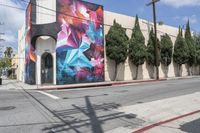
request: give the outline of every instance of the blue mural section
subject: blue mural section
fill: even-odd
[[[29,84],[36,84],[35,72],[36,68],[35,65],[36,67],[36,58],[35,49],[31,43],[31,15],[32,7],[30,3],[27,8],[26,15],[26,31],[25,48],[25,82]]]
[[[104,81],[104,53],[103,14],[103,8],[102,6],[86,2],[79,0],[56,0],[57,4],[56,5],[56,22],[44,24],[36,24],[37,16],[35,12],[37,11],[36,0],[31,0],[31,2],[36,4],[29,4],[27,9],[26,20],[26,34],[25,71],[25,79],[26,83],[31,84],[36,84],[36,63],[37,59],[35,47],[37,38],[41,36],[51,36],[57,41],[56,46],[56,81],[58,85],[77,83],[93,82],[97,82]]]
[[[76,0],[58,0],[57,7],[58,12],[57,17],[57,22],[60,26],[60,30],[57,36],[56,57],[57,63],[56,61],[57,69],[57,84],[61,85],[62,84],[79,83],[104,81],[104,47],[103,24],[103,7],[98,5]]]

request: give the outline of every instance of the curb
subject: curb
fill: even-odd
[[[200,76],[186,76],[182,77],[177,77],[167,78],[167,80],[177,80],[190,79],[200,78]]]
[[[84,88],[99,87],[114,86],[124,85],[129,84],[141,83],[156,82],[165,81],[168,79],[161,79],[159,80],[145,80],[129,81],[121,81],[109,82],[105,83],[107,82],[97,83],[91,83],[79,85],[74,85],[58,86],[52,86],[54,87],[48,86],[44,86],[37,89],[35,90],[58,90],[71,89]]]
[[[158,82],[172,80],[180,80],[189,79],[200,78],[200,76],[192,76],[190,77],[186,76],[184,77],[178,77],[166,78],[162,78],[159,80],[152,79],[142,80],[123,81],[104,82],[91,83],[83,84],[79,84],[63,85],[59,85],[55,86],[57,85],[49,86],[39,86],[39,88],[36,88],[30,87],[29,91],[30,90],[59,90],[70,89],[87,88],[98,87],[115,86],[126,85],[130,84],[143,83]],[[28,85],[27,88],[29,88]]]
[[[195,114],[200,113],[200,110],[196,110],[196,111],[185,114],[172,118],[162,121],[149,125],[140,129],[133,132],[131,133],[144,133],[142,132],[148,131],[154,128],[162,125],[168,123],[181,119]]]
[[[48,86],[50,87],[47,86],[41,87],[35,90],[58,90],[71,89],[84,88],[99,87],[108,86],[112,86],[112,84],[110,83],[103,83],[101,84],[91,84],[77,85],[73,85],[59,86],[52,87]]]
[[[139,80],[131,81],[127,81],[123,82],[125,81],[121,82],[114,82],[113,81],[112,86],[122,85],[127,84],[142,83],[155,82],[165,81],[168,79],[161,79],[157,80]]]

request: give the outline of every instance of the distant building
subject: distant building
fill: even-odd
[[[18,61],[18,54],[17,54],[13,56],[15,57],[12,58],[11,65],[12,63],[11,70],[11,77],[14,78],[19,79],[18,76],[19,71],[18,66],[19,61],[18,63],[19,59]]]
[[[124,27],[128,36],[131,37],[133,26],[136,18],[103,10],[103,6],[77,0],[67,0],[63,1],[59,0],[44,0],[40,1],[32,0],[27,9],[26,23],[19,32],[19,46],[18,50],[19,58],[19,80],[23,81],[29,84],[55,84],[60,85],[64,84],[81,83],[111,81],[114,77],[114,62],[106,57],[105,51],[106,47],[104,38],[113,22],[114,19]],[[134,76],[135,72],[134,66],[127,60],[125,63],[118,66],[117,80],[132,80]],[[158,37],[168,32],[174,44],[178,32],[178,28],[165,25],[158,25]],[[151,79],[154,70],[148,68],[146,63],[139,68],[139,79]],[[147,43],[150,30],[153,26],[151,22],[141,19],[140,20],[140,26],[145,37],[146,45]],[[176,66],[172,63],[169,67],[168,74],[169,77],[174,77],[177,72]],[[160,67],[160,78],[164,77],[164,72],[162,64]],[[187,75],[186,67],[183,64],[182,71],[182,76]]]
[[[18,66],[17,79],[20,81],[25,82],[25,71],[24,73],[25,69],[25,39],[26,35],[25,26],[25,22],[22,27],[18,32]]]

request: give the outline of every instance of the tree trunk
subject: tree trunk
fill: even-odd
[[[188,64],[188,76],[190,76],[190,66]]]
[[[192,76],[192,68],[191,67],[193,66],[188,65],[188,76]]]
[[[167,71],[168,67],[169,66],[165,65],[165,78],[168,78],[168,74]]]
[[[153,78],[156,79],[156,66],[153,66]]]
[[[199,76],[200,74],[200,64],[199,66]]]
[[[178,77],[182,77],[181,66],[183,65],[178,65]]]
[[[177,77],[180,77],[180,66],[181,65],[177,64]]]
[[[136,75],[134,79],[135,80],[139,79],[138,78],[138,70],[139,66],[136,66]]]
[[[117,69],[118,63],[116,63],[115,66],[115,74],[114,81],[116,81],[117,77]]]

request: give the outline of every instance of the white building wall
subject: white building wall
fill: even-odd
[[[36,45],[36,52],[37,56],[36,71],[37,69],[36,76],[36,82],[37,84],[41,84],[41,56],[46,52],[51,53],[51,54],[53,58],[53,65],[54,71],[53,84],[56,84],[56,51],[55,53],[56,48],[56,44],[55,40],[51,37],[45,36],[41,36],[37,38]],[[56,0],[38,0],[36,4],[38,5],[36,8],[36,24],[46,24],[56,22]]]
[[[54,84],[56,84],[56,57],[55,48],[56,44],[55,40],[50,37],[39,37],[36,43],[37,63],[37,69],[36,67],[37,73],[37,84],[41,84],[41,55],[46,51],[50,51],[53,56],[54,62]],[[37,6],[36,10],[37,14],[36,15],[37,19],[36,20],[36,24],[45,24],[49,23],[56,22],[56,0],[38,0],[37,2]],[[132,17],[107,11],[104,11],[104,21],[105,25],[104,28],[104,32],[105,36],[108,33],[110,26],[107,25],[112,25],[114,19],[125,28],[127,28],[126,32],[130,39],[132,32],[132,28],[134,27],[135,19],[136,18]],[[118,80],[131,80],[134,78],[135,74],[135,66],[127,59],[125,63],[126,64],[120,64],[118,67]],[[25,45],[25,37],[21,40],[20,40],[25,32],[25,26],[20,30],[19,31],[19,50],[18,52],[22,60],[19,61],[20,72],[19,73],[19,80],[25,81],[24,80],[24,73]],[[159,37],[165,33],[169,34],[174,44],[176,37],[178,33],[178,28],[177,28],[170,26],[165,25],[159,26],[158,24],[158,37]],[[112,80],[114,78],[114,74],[115,62],[105,57],[105,80],[108,81]],[[147,45],[148,40],[149,32],[151,28],[153,25],[152,23],[145,20],[140,19],[140,26],[142,31],[145,38],[145,42]],[[151,69],[146,69],[150,67],[145,63],[144,65],[140,66],[139,71],[139,78],[142,79],[150,79],[153,73]],[[173,63],[169,66],[168,75],[170,77],[175,77],[175,73],[177,73],[177,68]],[[160,72],[160,78],[164,77],[164,71],[163,66],[162,64],[159,68]],[[182,68],[182,75],[185,76],[187,75],[187,71],[185,65],[183,65]],[[45,7],[51,9],[51,10],[44,9],[43,7]],[[105,50],[106,48],[106,43],[105,45]],[[106,55],[106,49],[105,51],[105,55]]]
[[[54,70],[53,77],[53,84],[56,84],[56,44],[55,40],[51,37],[45,36],[41,36],[37,38],[36,45],[36,53],[37,57],[36,68],[37,72],[36,73],[36,83],[40,85],[41,83],[41,59],[42,55],[46,52],[51,54],[53,58],[53,66]]]
[[[26,36],[25,25],[24,23],[22,27],[18,32],[18,67],[17,76],[17,80],[20,81],[24,82],[24,78],[25,64],[25,38]]]
[[[36,24],[44,24],[56,22],[56,0],[37,0],[36,3],[38,6],[36,8],[36,19],[37,17],[36,21]]]
[[[116,20],[116,22],[122,25],[122,27],[126,28],[126,32],[129,38],[131,38],[132,30],[134,26],[135,21],[135,17],[132,17],[107,11],[104,11],[104,24],[105,22],[104,33],[106,35],[111,27],[107,25],[113,25],[113,21]],[[117,80],[132,80],[135,76],[135,66],[130,62],[128,58],[127,59],[125,63],[126,64],[120,64],[118,67],[118,71]],[[178,28],[170,26],[164,25],[157,25],[158,29],[158,36],[159,40],[161,36],[162,35],[166,33],[169,34],[172,40],[173,44],[175,43],[176,37],[178,33]],[[115,62],[111,60],[108,58],[106,58],[105,62],[105,77],[106,81],[108,81],[113,80],[114,76]],[[138,74],[139,79],[149,79],[154,76],[153,74],[153,70],[146,62],[144,65],[140,66],[139,71],[139,76]],[[149,34],[151,27],[153,27],[153,23],[147,21],[142,19],[139,19],[140,26],[142,31],[145,38],[145,44],[147,45]],[[169,65],[168,73],[168,77],[175,77],[175,76],[177,72],[177,66],[174,66],[173,60],[170,66]],[[159,70],[161,79],[165,77],[164,73],[165,69],[163,65],[160,65]],[[183,65],[182,68],[182,76],[187,76],[187,70],[185,65]],[[105,50],[106,48],[106,43],[105,45]]]

